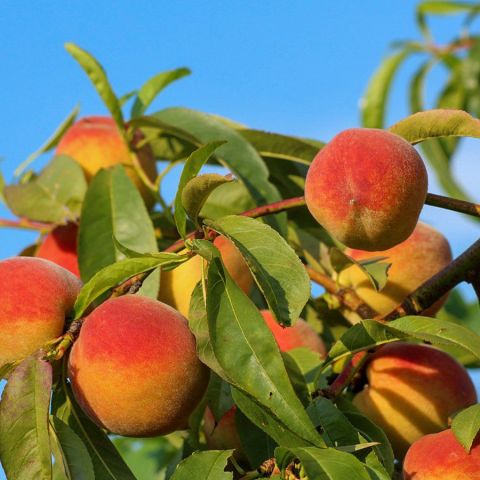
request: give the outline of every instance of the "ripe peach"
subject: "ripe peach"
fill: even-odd
[[[354,288],[356,292],[365,302],[382,315],[389,313],[420,285],[450,263],[453,258],[448,240],[440,232],[420,221],[411,236],[407,240],[388,250],[375,252],[368,252],[360,250],[346,249],[345,253],[357,261],[375,257],[387,257],[384,261],[391,264],[386,285],[379,293],[375,290],[365,273],[357,265],[352,265],[340,273],[339,282],[346,286]],[[433,316],[447,299],[445,295],[424,313]]]
[[[477,435],[470,452],[471,453],[467,453],[458,441],[450,429],[438,433],[427,435],[419,439],[411,446],[406,455],[403,466],[403,476],[404,480],[480,480],[480,435]]]
[[[310,167],[306,178],[305,189],[306,204],[311,213],[320,224],[339,241],[352,248],[357,248],[370,251],[387,249],[407,239],[414,229],[425,200],[427,191],[427,171],[421,158],[415,149],[401,137],[381,129],[353,128],[340,133],[316,155]]]
[[[441,431],[447,427],[449,417],[457,411],[477,402],[474,386],[465,368],[448,354],[432,347],[401,342],[396,342],[384,346],[375,353],[367,366],[368,387],[355,396],[354,403],[362,412],[383,428],[391,442],[397,458],[402,458],[411,444],[424,435]]]
[[[214,450],[236,449],[238,453],[241,452],[242,447],[236,426],[235,416],[237,408],[235,405],[222,416],[220,420],[216,423],[215,418],[211,410],[207,407],[204,416],[204,431],[208,448]]]
[[[321,338],[309,324],[302,319],[298,319],[294,325],[290,327],[283,327],[276,321],[269,310],[262,310],[261,313],[272,333],[281,351],[286,352],[295,348],[305,347],[319,354],[321,358],[325,358],[326,354],[326,348]]]
[[[159,295],[159,300],[163,301],[177,310],[185,316],[188,316],[189,307],[191,295],[195,286],[201,278],[202,259],[198,256],[196,256],[172,271],[162,271]],[[230,240],[222,236],[218,236],[214,241],[214,245],[220,250],[221,256],[227,270],[238,285],[245,293],[248,293],[253,283],[253,278],[246,263],[238,250]]]
[[[187,427],[189,416],[201,399],[208,383],[209,371],[197,358],[195,338],[188,328],[186,319],[171,307],[155,300],[137,295],[127,295],[105,301],[88,316],[72,349],[69,362],[69,374],[76,399],[85,411],[99,426],[119,435],[138,437],[162,435]]]
[[[93,116],[81,119],[72,126],[64,135],[57,146],[56,155],[64,154],[70,156],[82,166],[88,180],[92,177],[102,168],[107,168],[119,164],[124,165],[127,173],[139,190],[147,204],[151,206],[154,200],[151,193],[136,173],[132,161],[131,154],[113,119],[109,117]],[[151,181],[155,180],[157,173],[156,165],[152,150],[147,144],[138,149],[134,147],[142,140],[143,136],[139,130],[135,135],[133,142],[133,148],[137,156],[139,163],[146,175]]]
[[[16,257],[0,261],[0,366],[23,358],[33,353],[46,343],[62,334],[66,316],[72,308],[81,287],[81,281],[65,269],[47,260],[29,257]]]
[[[35,256],[49,260],[65,268],[78,277],[80,277],[77,252],[77,242],[78,226],[72,222],[68,224],[56,227],[47,235],[37,250]]]

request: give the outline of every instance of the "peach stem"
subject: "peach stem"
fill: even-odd
[[[14,228],[39,231],[43,233],[46,233],[54,228],[53,224],[31,221],[25,218],[21,218],[17,220],[0,219],[0,227]]]
[[[480,217],[480,205],[469,202],[440,195],[428,193],[425,201],[425,204],[445,209],[478,217]]]

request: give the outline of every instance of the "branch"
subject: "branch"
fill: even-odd
[[[478,217],[480,217],[480,205],[469,202],[463,200],[455,199],[436,194],[428,193],[425,202],[425,204],[445,209]]]
[[[397,307],[392,312],[381,318],[375,318],[379,320],[389,321],[407,315],[418,315],[432,305],[440,298],[461,282],[474,282],[480,268],[480,240],[478,240],[443,269],[424,283],[413,292]]]
[[[25,218],[21,218],[17,220],[0,219],[0,227],[14,228],[38,231],[42,233],[46,233],[53,229],[55,225],[51,224],[32,221]]]

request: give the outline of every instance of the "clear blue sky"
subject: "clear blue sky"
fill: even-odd
[[[117,93],[123,94],[139,86],[149,77],[160,71],[180,66],[189,66],[194,74],[172,86],[155,102],[151,111],[167,106],[180,105],[226,116],[254,127],[327,140],[340,130],[359,125],[358,103],[370,76],[388,50],[391,41],[419,36],[414,21],[415,0],[313,1],[293,2],[284,0],[184,1],[67,1],[31,2],[19,0],[15,2],[3,2],[0,17],[0,42],[2,109],[0,120],[0,167],[8,181],[15,167],[45,140],[76,103],[80,103],[82,115],[106,113],[104,108],[84,74],[63,48],[64,41],[73,41],[94,54],[103,64]],[[480,230],[478,226],[455,215],[425,208],[422,218],[443,231],[450,240],[456,255],[477,238]],[[477,201],[480,170],[477,166],[477,142],[469,140],[456,161],[456,172]],[[0,229],[0,259],[16,254],[33,237],[27,233]],[[395,85],[396,96],[389,119],[392,123],[407,114],[405,86],[416,61],[410,61]],[[433,23],[437,38],[441,41],[457,31],[458,23],[440,20]],[[5,208],[0,205],[0,217],[10,216]],[[439,192],[432,176],[430,191]]]

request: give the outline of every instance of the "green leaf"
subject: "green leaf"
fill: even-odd
[[[480,120],[474,118],[465,111],[445,109],[434,109],[421,112],[415,113],[393,125],[387,130],[402,137],[412,144],[416,144],[431,138],[454,136],[480,138]]]
[[[306,347],[296,348],[287,352],[282,352],[282,356],[291,382],[297,394],[304,404],[307,405],[310,403],[312,395],[316,390],[315,380],[320,372],[321,362],[318,354],[307,348]]]
[[[214,220],[227,215],[238,214],[255,207],[256,205],[244,184],[237,180],[236,180],[220,186],[212,192],[204,204],[200,213],[200,217]]]
[[[455,346],[480,359],[480,337],[469,329],[457,324],[436,318],[417,316],[407,316],[384,324],[380,323],[374,320],[364,320],[348,329],[330,350],[324,367],[333,362],[357,352],[383,344],[402,339],[411,338],[424,341],[441,346]]]
[[[50,480],[52,471],[50,441],[48,431],[48,416],[52,383],[52,369],[50,364],[38,358],[32,356],[25,359],[10,375],[0,403],[0,460],[8,479],[17,480]]]
[[[185,186],[182,192],[181,198],[181,202],[187,214],[194,222],[198,227],[198,218],[201,210],[211,193],[220,186],[226,183],[230,183],[232,179],[219,174],[211,173],[213,174],[208,174],[200,175],[191,179]]]
[[[6,204],[6,200],[4,196],[4,189],[6,184],[5,181],[4,177],[1,171],[0,172],[0,201],[1,203]]]
[[[197,175],[202,167],[219,147],[225,143],[224,141],[218,141],[214,142],[208,143],[194,151],[187,160],[185,164],[180,178],[178,187],[174,202],[174,215],[177,228],[181,236],[185,238],[186,232],[186,212],[184,207],[182,204],[182,196],[183,190],[189,181]]]
[[[88,52],[79,47],[73,43],[66,43],[65,48],[79,64],[86,73],[90,79],[107,108],[110,112],[122,135],[125,131],[125,126],[120,104],[110,84],[105,71],[98,61]]]
[[[308,477],[316,480],[336,480],[343,479],[370,480],[370,477],[365,466],[353,455],[331,448],[326,448],[322,449],[313,447],[291,448],[278,447],[275,451],[275,456],[279,465],[282,470],[297,457],[299,459],[305,472]]]
[[[55,416],[50,416],[50,436],[52,443],[55,461],[61,468],[65,476],[69,480],[95,480],[94,473],[93,464],[87,449],[79,437],[70,427]]]
[[[269,181],[269,173],[262,159],[256,151],[238,132],[211,116],[197,111],[181,108],[169,108],[153,114],[155,118],[189,133],[203,143],[226,139],[227,143],[217,150],[216,157],[220,163],[228,168],[237,178],[243,182],[258,205],[267,204],[281,199],[279,192]],[[268,222],[273,226],[281,231],[286,232],[285,215],[276,215],[274,219],[269,217]]]
[[[120,165],[107,170],[102,170],[92,179],[86,194],[81,214],[79,234],[78,252],[81,277],[85,283],[103,268],[124,258],[123,254],[117,250],[114,237],[127,247],[137,251],[150,253],[158,251],[154,229],[144,203],[138,191],[124,171]],[[159,272],[153,272],[142,286],[141,293],[157,299],[159,284]]]
[[[3,191],[9,207],[15,215],[39,221],[59,224],[74,220],[78,217],[87,186],[83,171],[79,164],[67,156],[61,155],[55,157],[42,171],[39,176],[26,183],[6,186]]]
[[[476,404],[463,410],[454,416],[451,427],[456,438],[468,453],[469,453],[473,443],[480,430],[480,404]]]
[[[142,116],[148,107],[160,92],[171,83],[190,74],[192,72],[187,68],[182,67],[177,69],[160,73],[148,80],[139,90],[131,111],[131,117],[134,118]]]
[[[65,133],[75,121],[80,109],[78,104],[67,117],[57,128],[54,132],[41,147],[31,154],[15,169],[14,174],[16,177],[20,176],[31,163],[39,156],[44,153],[49,151],[55,147]]]
[[[314,146],[303,139],[259,130],[245,129],[239,129],[238,131],[258,152],[263,157],[274,158],[278,160],[285,160],[309,165],[321,148]],[[319,144],[323,146],[322,142]]]
[[[293,433],[304,439],[308,444],[319,445],[323,443],[304,410],[290,383],[277,345],[268,327],[265,323],[258,309],[236,284],[223,266],[221,259],[217,257],[212,260],[209,265],[206,303],[207,307],[208,329],[212,348],[216,361],[222,370],[216,373],[247,395],[252,397],[260,405]],[[208,365],[214,369],[215,365]]]
[[[236,216],[229,216],[213,221],[204,221],[208,226],[230,239],[240,251],[247,263],[272,312],[280,324],[293,325],[299,317],[301,312],[310,296],[310,280],[300,260],[293,250],[279,234],[268,226],[257,220],[248,217]]]
[[[384,128],[385,107],[391,84],[398,69],[402,63],[412,52],[412,48],[407,48],[386,58],[371,78],[368,85],[362,100],[361,117],[361,122],[363,127],[372,128]]]
[[[185,255],[180,255],[173,253],[159,253],[149,256],[145,256],[132,258],[121,260],[98,271],[82,288],[78,296],[74,306],[74,318],[78,319],[82,317],[88,307],[98,298],[104,293],[126,280],[138,274],[150,271],[155,269],[162,265],[185,262],[189,257]]]
[[[54,391],[52,406],[52,413],[71,428],[80,438],[83,444],[86,446],[93,464],[95,480],[136,480],[133,474],[127,466],[118,452],[105,433],[88,418],[76,402],[74,398],[70,387],[66,382],[64,376],[57,386]]]
[[[170,480],[190,480],[194,479],[209,480],[233,480],[233,473],[225,471],[229,458],[233,455],[233,450],[227,450],[223,451],[215,450],[208,450],[210,451],[196,452],[194,453],[179,464]]]

